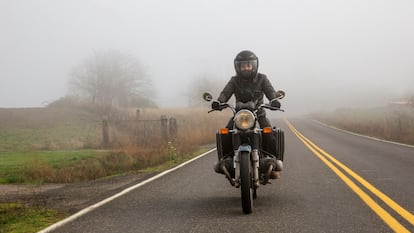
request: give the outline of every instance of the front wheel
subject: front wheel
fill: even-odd
[[[249,152],[241,152],[240,157],[240,174],[241,194],[243,213],[247,214],[251,213],[253,208],[253,191],[251,185],[251,179],[250,166],[251,168],[250,160],[250,156]]]

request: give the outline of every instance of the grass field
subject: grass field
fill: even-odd
[[[27,109],[0,109],[0,152],[9,151],[53,150],[95,148],[99,147],[101,142],[101,119],[94,113],[78,109],[61,109],[39,108],[29,108]]]
[[[230,113],[207,114],[208,109],[141,109],[140,120],[157,120],[162,115],[176,118],[178,126],[178,132],[177,137],[168,143],[158,140],[152,140],[144,144],[137,143],[137,137],[154,134],[160,130],[159,123],[131,134],[131,130],[123,130],[110,121],[109,126],[111,147],[102,151],[102,115],[88,109],[64,108],[29,108],[25,109],[0,109],[0,184],[17,183],[71,182],[88,180],[135,170],[139,170],[158,165],[170,160],[177,161],[197,150],[200,145],[214,143],[216,130],[226,124]],[[136,109],[113,112],[109,117],[123,118],[134,118]],[[128,129],[133,125],[125,125]]]
[[[0,152],[0,184],[32,182],[40,182],[47,181],[48,177],[43,178],[39,174],[52,175],[53,171],[58,171],[62,169],[75,166],[82,161],[101,158],[109,154],[109,151],[95,150],[69,150],[65,151],[40,151]]]
[[[388,106],[390,107],[385,107],[365,109],[339,109],[333,112],[327,113],[318,113],[312,114],[313,118],[325,123],[347,130],[361,134],[388,140],[403,143],[414,145],[414,108],[407,106]]]

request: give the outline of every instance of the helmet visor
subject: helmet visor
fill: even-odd
[[[239,71],[250,71],[257,70],[257,60],[251,60],[247,61],[237,61],[235,62],[237,67]]]

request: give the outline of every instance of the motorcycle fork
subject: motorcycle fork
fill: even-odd
[[[234,156],[233,160],[233,164],[235,171],[235,186],[236,188],[240,187],[240,165],[239,160],[240,162],[239,148],[241,145],[240,135],[236,135],[234,134],[232,139],[233,141]]]
[[[253,149],[252,152],[252,162],[253,180],[253,184],[255,187],[259,187],[259,168],[259,156],[258,149]]]
[[[260,183],[259,178],[259,152],[258,148],[259,144],[259,139],[257,134],[252,134],[254,135],[250,135],[250,145],[245,144],[241,145],[240,135],[234,135],[233,138],[234,153],[234,157],[233,162],[234,160],[235,178],[235,186],[238,187],[240,186],[240,151],[248,151],[250,156],[251,166],[250,164],[252,174],[253,176],[252,185],[257,188],[258,187]]]
[[[259,143],[259,135],[257,134],[253,134],[252,136],[251,134],[252,140],[252,147],[253,147],[251,155],[252,155],[251,159],[252,163],[253,179],[253,184],[256,188],[259,187],[260,182],[259,181],[259,149],[258,151]]]

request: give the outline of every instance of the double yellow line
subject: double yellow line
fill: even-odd
[[[349,178],[343,173],[345,172],[359,182],[363,186],[384,202],[387,205],[414,226],[414,215],[412,214],[376,188],[367,181],[323,150],[313,143],[299,132],[289,121],[285,119],[285,122],[293,133],[320,159],[343,181],[377,214],[390,228],[396,232],[405,232],[409,233],[410,231],[402,225],[393,217],[370,197],[370,196],[359,187]],[[341,168],[344,172],[338,169]]]

